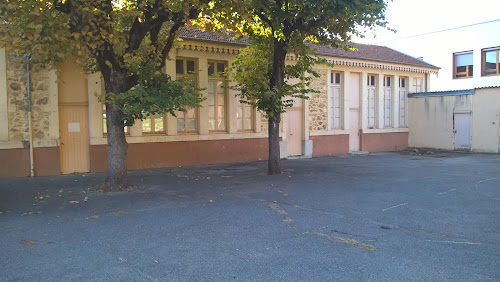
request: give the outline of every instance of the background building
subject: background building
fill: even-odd
[[[321,76],[312,81],[311,87],[319,91],[304,100],[298,99],[293,107],[284,114],[280,129],[282,157],[295,156],[317,156],[346,153],[350,151],[367,151],[372,152],[402,150],[408,146],[408,93],[427,91],[429,86],[425,78],[439,70],[435,66],[382,46],[357,44],[357,51],[346,52],[325,47],[317,47],[318,55],[327,59],[334,67],[323,65],[314,66]],[[31,100],[32,114],[28,117],[27,80],[26,65],[22,58],[14,57],[0,49],[0,160],[0,177],[29,176],[32,167],[35,175],[50,175],[79,172],[103,172],[107,166],[107,141],[103,105],[98,98],[104,92],[100,73],[85,75],[82,69],[69,60],[57,70],[31,71]],[[125,129],[129,146],[127,157],[128,168],[133,169],[260,160],[267,158],[267,121],[262,114],[240,102],[233,91],[223,87],[224,80],[212,74],[224,70],[246,44],[225,37],[196,31],[183,33],[179,47],[170,54],[171,60],[166,63],[166,72],[174,78],[185,76],[204,90],[203,95],[207,98],[200,107],[174,116],[167,114],[152,116]],[[291,55],[287,57],[287,64],[294,64],[295,57]]]

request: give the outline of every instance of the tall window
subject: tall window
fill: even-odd
[[[391,115],[391,109],[392,101],[391,97],[392,95],[391,84],[391,80],[392,80],[390,76],[385,76],[383,81],[384,101],[384,127],[390,127],[392,126]]]
[[[329,129],[341,129],[341,108],[342,110],[341,103],[341,72],[331,72],[330,75],[328,97],[328,123]]]
[[[402,127],[407,127],[407,114],[406,116],[407,108],[406,87],[406,84],[407,78],[401,77],[399,79],[399,126]]]
[[[198,116],[196,108],[187,108],[186,112],[180,111],[176,112],[177,118],[177,129],[179,133],[196,133],[198,130]],[[183,58],[176,58],[176,78],[178,79],[184,77],[188,79],[193,85],[197,86],[197,65],[195,59]]]
[[[371,74],[368,75],[367,83],[368,113],[368,128],[374,128],[375,126],[375,103],[376,83],[376,76]]]
[[[209,130],[216,132],[226,131],[227,93],[227,89],[223,88],[224,81],[224,77],[215,77],[214,74],[224,72],[226,63],[222,61],[208,61],[208,74],[209,78],[208,83],[208,114]]]
[[[237,127],[238,131],[253,131],[254,129],[254,122],[253,124],[254,116],[254,112],[252,106],[248,104],[239,102],[239,100],[238,99],[237,112]]]
[[[423,83],[423,79],[421,78],[414,78],[413,81],[413,89],[414,91],[412,92],[416,93],[423,92],[423,86],[422,88]]]
[[[499,75],[500,73],[500,56],[499,51],[500,53],[500,47],[494,47],[496,48],[492,48],[484,49],[482,51],[482,74],[483,76],[488,75]]]
[[[146,118],[142,121],[142,131],[143,133],[156,134],[165,134],[166,132],[166,114],[154,114],[156,115],[151,115]]]
[[[465,51],[467,52],[462,52],[454,53],[454,78],[468,78],[473,77],[473,52],[471,51]]]

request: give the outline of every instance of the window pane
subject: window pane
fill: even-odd
[[[340,84],[340,77],[341,79],[340,73],[335,73],[335,82],[336,84]]]
[[[214,68],[214,63],[209,63],[208,66],[209,66],[208,69],[208,74],[209,76],[213,75],[215,71]]]
[[[184,74],[183,60],[176,60],[176,73],[179,74]]]
[[[188,60],[186,61],[187,65],[187,73],[190,74],[194,74],[195,72],[195,62],[192,60]]]
[[[194,119],[189,119],[188,122],[188,131],[196,131],[196,120]]]
[[[151,118],[149,117],[145,119],[142,122],[142,131],[145,132],[151,132]]]
[[[161,114],[156,114],[154,119],[155,127],[155,132],[160,132],[165,131],[164,126],[163,119],[163,115]]]
[[[217,72],[224,72],[225,68],[225,64],[223,63],[217,63]]]
[[[220,119],[219,123],[218,130],[225,130],[225,119],[221,118],[223,119]]]
[[[103,123],[103,133],[107,133],[106,118],[106,108],[104,104],[103,105],[102,115]]]
[[[473,75],[473,65],[471,65],[470,67],[469,65],[468,72],[468,76],[472,77]]]
[[[243,124],[242,119],[238,119],[237,122],[237,126],[238,130],[242,130],[243,129],[242,124],[242,122]]]
[[[245,119],[245,129],[249,130],[252,129],[252,122],[250,118],[246,118],[248,119]]]
[[[223,86],[223,82],[222,81],[218,81],[217,84],[217,93],[220,94],[224,94],[224,88],[221,86]]]
[[[209,106],[213,106],[215,102],[214,95],[214,81],[209,81],[208,90],[208,94],[207,101]]]
[[[223,106],[218,106],[218,117],[221,118],[225,117],[225,107]]]
[[[495,70],[496,68],[496,51],[493,51],[489,52],[485,52],[485,70]]]
[[[194,119],[196,114],[195,109],[196,108],[190,108],[189,110],[188,108],[187,114],[188,118]]]
[[[220,105],[224,105],[225,103],[225,96],[222,91],[222,93],[218,92],[220,93],[217,96],[217,104]]]
[[[208,116],[211,120],[212,119],[215,117],[215,113],[214,106],[210,106],[212,107],[208,107]]]
[[[185,123],[184,119],[177,119],[177,130],[180,131],[185,131]]]
[[[213,118],[209,118],[208,124],[209,130],[214,130],[215,126],[215,119]]]
[[[250,118],[251,117],[251,113],[252,109],[251,106],[247,106],[249,105],[245,106],[245,116],[246,118]]]
[[[243,117],[243,110],[241,106],[237,108],[237,118],[240,119]]]
[[[473,55],[474,54],[471,53],[467,54],[455,55],[455,66],[457,67],[462,66],[473,65]]]

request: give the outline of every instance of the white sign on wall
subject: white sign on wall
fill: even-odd
[[[80,123],[68,123],[68,132],[80,132]]]

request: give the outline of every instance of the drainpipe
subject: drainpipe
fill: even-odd
[[[30,65],[29,61],[30,57],[31,56],[27,55],[27,61],[26,65],[27,77],[26,87],[27,89],[27,104],[28,126],[29,143],[30,173],[30,177],[34,177],[34,170],[33,143],[32,128],[31,107],[31,90],[30,83],[31,85],[30,72]]]
[[[429,91],[428,86],[428,73],[425,73],[425,92],[428,92]]]

